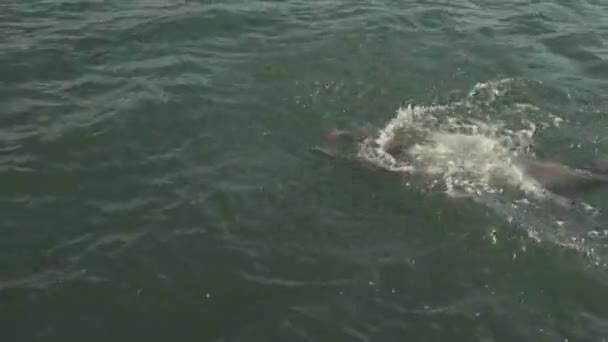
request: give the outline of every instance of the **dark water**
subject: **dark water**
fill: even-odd
[[[536,154],[562,162],[580,163],[608,152],[608,3],[601,0],[561,1],[299,1],[174,1],[170,0],[10,1],[0,4],[0,332],[2,341],[603,341],[608,340],[608,253],[602,252],[608,192],[586,193],[584,200],[601,213],[583,220],[561,208],[561,215],[571,219],[570,227],[593,242],[560,243],[533,233],[552,222],[552,214],[523,214],[513,221],[475,200],[456,199],[420,186],[403,187],[397,177],[310,152],[321,143],[321,131],[334,127],[381,126],[404,104],[449,103],[463,98],[476,84],[514,78],[510,91],[493,106],[524,102],[564,119],[563,124],[536,135]],[[499,111],[505,120],[520,119],[515,112]]]

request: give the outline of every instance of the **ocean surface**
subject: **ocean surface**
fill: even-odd
[[[608,341],[608,187],[559,197],[522,175],[513,161],[522,157],[577,166],[608,157],[608,2],[604,0],[455,0],[420,1],[372,0],[194,1],[172,0],[7,0],[0,3],[0,341],[382,341]],[[324,133],[335,128],[369,130],[379,144],[396,134],[406,136],[418,157],[414,162],[397,164],[378,150],[359,145],[331,154]]]

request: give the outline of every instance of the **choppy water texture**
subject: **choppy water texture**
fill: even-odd
[[[0,3],[0,336],[7,341],[602,341],[608,337],[608,188],[577,196],[575,207],[566,208],[517,173],[509,161],[518,155],[576,165],[608,155],[608,2],[596,0],[566,1],[238,1],[17,1]],[[323,144],[322,131],[336,127],[374,127],[380,129],[379,142],[398,131],[433,142],[417,146],[420,165],[396,165],[376,150],[359,150],[360,163],[315,153]],[[381,170],[410,167],[409,178]]]

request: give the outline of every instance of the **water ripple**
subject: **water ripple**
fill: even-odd
[[[422,340],[593,340],[606,335],[606,310],[598,296],[608,285],[602,274],[566,249],[534,241],[475,205],[397,185],[397,179],[308,153],[311,146],[319,145],[323,127],[383,124],[402,103],[435,102],[464,97],[473,84],[508,76],[524,80],[503,103],[528,102],[566,118],[561,130],[545,132],[538,153],[561,159],[592,158],[601,153],[608,105],[606,1],[411,1],[237,1],[108,1],[45,1],[0,3],[0,234],[0,292],[9,307],[0,322],[26,322],[2,328],[6,335],[27,341],[34,333],[52,340],[114,335],[111,327],[134,327],[133,340],[164,339],[153,325],[161,320],[170,328],[201,340],[302,340],[361,341],[417,339]],[[482,108],[491,120],[521,118],[523,111],[494,112],[490,105]],[[604,204],[607,198],[597,192],[591,199]],[[524,118],[536,121],[534,112]]]

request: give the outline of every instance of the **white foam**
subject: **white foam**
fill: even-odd
[[[500,122],[485,121],[481,118],[464,116],[469,112],[471,98],[464,102],[458,102],[443,106],[411,106],[399,109],[395,117],[382,128],[374,144],[362,144],[359,153],[360,157],[374,164],[393,171],[400,171],[441,177],[447,194],[453,196],[460,196],[464,193],[476,194],[480,192],[501,192],[502,190],[497,184],[507,182],[528,191],[536,192],[539,196],[543,193],[532,180],[525,178],[515,160],[520,154],[525,153],[531,142],[536,126],[531,121],[517,129],[509,129]],[[408,137],[414,141],[406,153],[411,157],[406,160],[396,160],[382,148],[397,135]],[[490,88],[490,100],[505,92]],[[486,90],[491,86],[480,84],[475,88]],[[503,85],[509,82],[503,81],[495,84]]]
[[[492,108],[497,99],[506,95],[517,84],[513,78],[477,84],[464,100],[445,105],[423,106],[410,106],[397,110],[396,115],[381,130],[373,143],[365,142],[360,145],[358,156],[373,164],[388,170],[402,172],[406,175],[418,175],[425,180],[417,186],[438,189],[453,197],[467,196],[485,205],[504,217],[505,221],[524,227],[533,240],[550,240],[563,246],[576,249],[589,255],[595,253],[593,247],[581,241],[572,241],[569,237],[555,231],[555,225],[566,231],[578,229],[572,227],[581,223],[567,218],[556,218],[538,219],[548,214],[545,199],[566,206],[569,201],[545,190],[533,179],[525,174],[519,164],[522,158],[534,158],[530,150],[537,129],[562,125],[565,121],[556,115],[543,112],[532,104],[518,103],[509,105],[501,103],[500,109]],[[396,136],[411,142],[406,152],[408,158],[394,158],[382,148]]]

